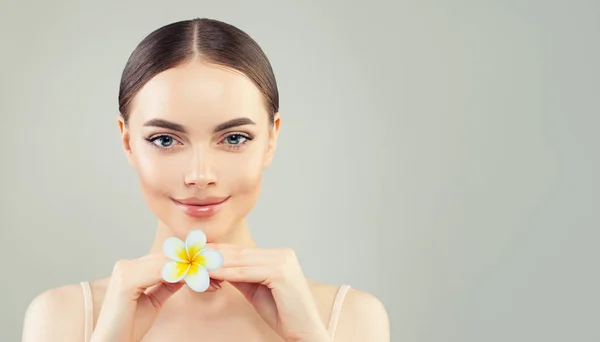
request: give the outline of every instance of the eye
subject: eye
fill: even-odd
[[[154,146],[158,148],[164,149],[168,149],[173,147],[177,142],[177,140],[171,136],[167,135],[158,135],[160,136],[156,136],[146,139],[146,140]]]
[[[235,133],[231,133],[227,135],[221,140],[220,144],[224,144],[228,150],[238,150],[242,148],[246,147],[249,142],[254,139],[253,136],[249,135],[246,133],[241,133],[237,132]]]
[[[244,135],[240,134],[235,133],[237,134],[231,134],[227,136],[226,136],[225,140],[228,144],[233,145],[237,145],[243,143],[250,138]]]

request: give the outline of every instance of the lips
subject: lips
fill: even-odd
[[[210,205],[214,205],[219,204],[223,202],[229,198],[227,197],[209,197],[202,199],[194,197],[192,198],[183,199],[179,200],[174,200],[176,201],[183,204],[188,205],[205,206]]]
[[[227,201],[231,197],[215,197],[199,198],[193,197],[195,198],[178,199],[180,200],[173,199],[174,203],[186,214],[192,217],[197,218],[206,218],[212,216],[218,212]]]

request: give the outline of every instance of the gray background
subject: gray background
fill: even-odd
[[[257,241],[262,246],[291,246],[297,251],[307,276],[329,283],[346,283],[379,296],[389,311],[393,341],[598,341],[600,308],[598,258],[600,140],[599,136],[600,2],[594,1],[349,1],[101,1],[52,1],[22,2],[2,0],[0,11],[0,53],[1,158],[1,254],[0,341],[19,341],[24,312],[32,297],[50,287],[107,276],[117,258],[136,257],[148,251],[157,224],[139,194],[137,181],[120,148],[116,121],[118,82],[127,58],[138,42],[152,30],[170,22],[197,17],[209,17],[229,22],[248,32],[262,46],[273,64],[281,91],[282,131],[274,164],[266,171],[263,195],[249,219]]]

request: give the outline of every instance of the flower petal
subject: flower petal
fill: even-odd
[[[185,243],[180,239],[175,237],[171,237],[166,240],[163,244],[163,250],[166,256],[176,261],[183,262],[187,262],[190,260],[187,255]]]
[[[207,269],[207,271],[212,271],[218,269],[223,263],[223,258],[222,254],[218,251],[209,249],[202,249],[194,258],[192,262],[197,263]]]
[[[189,287],[193,290],[197,292],[203,292],[207,290],[210,284],[210,279],[207,270],[203,267],[195,263],[192,263],[190,269],[185,277],[185,281]]]
[[[174,283],[178,282],[182,279],[188,274],[191,264],[187,263],[183,263],[175,261],[170,261],[165,264],[162,269],[161,273],[164,280],[170,283]]]
[[[205,247],[207,240],[205,233],[201,230],[193,230],[188,233],[186,240],[185,247],[186,245],[187,254],[189,258],[188,260],[192,260],[197,253],[203,248]]]

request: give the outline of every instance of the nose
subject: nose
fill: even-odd
[[[203,189],[215,184],[216,184],[216,175],[212,172],[212,168],[210,167],[210,163],[207,157],[208,153],[205,151],[194,151],[191,159],[190,166],[187,171],[185,177],[185,182],[187,186],[195,187],[201,189]]]

